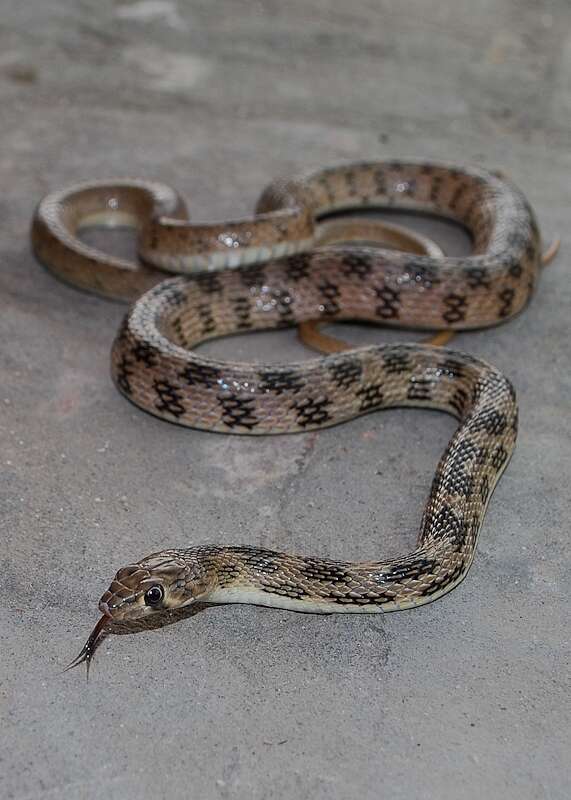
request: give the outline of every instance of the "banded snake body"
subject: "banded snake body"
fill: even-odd
[[[505,178],[485,170],[426,163],[381,162],[349,165],[324,170],[301,181],[275,182],[261,196],[254,220],[220,226],[193,226],[183,220],[184,207],[177,195],[159,186],[127,181],[114,187],[115,211],[125,208],[141,229],[140,250],[144,263],[136,270],[78,244],[74,234],[83,217],[94,215],[111,194],[101,183],[95,200],[86,188],[48,197],[39,207],[32,230],[38,257],[69,281],[124,299],[152,286],[130,309],[112,348],[112,376],[119,390],[135,404],[157,416],[182,425],[226,433],[270,434],[317,430],[384,408],[407,406],[443,410],[460,422],[438,465],[422,520],[416,550],[400,558],[356,563],[293,555],[249,546],[209,545],[164,550],[120,569],[99,603],[103,616],[73,665],[90,660],[108,622],[148,618],[157,612],[198,603],[249,603],[315,613],[383,612],[416,607],[440,597],[462,581],[472,562],[489,499],[512,453],[517,436],[517,404],[511,382],[495,368],[467,354],[420,344],[368,346],[296,364],[257,364],[222,362],[199,355],[193,348],[208,339],[244,331],[274,329],[314,319],[375,321],[394,326],[457,330],[486,327],[508,320],[524,308],[535,288],[541,267],[540,236],[533,212],[522,193]],[[382,206],[426,211],[457,220],[469,230],[474,245],[470,255],[462,258],[397,252],[353,243],[308,247],[315,223],[332,211]],[[190,273],[166,281],[159,268]],[[217,256],[207,260],[214,240]],[[231,255],[220,255],[226,245]]]

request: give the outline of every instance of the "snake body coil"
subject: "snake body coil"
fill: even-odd
[[[158,582],[164,584],[166,608],[200,600],[206,602],[247,602],[311,612],[390,611],[427,603],[450,590],[463,578],[472,561],[489,497],[512,453],[517,434],[517,409],[513,387],[501,373],[474,358],[438,348],[402,345],[363,348],[348,355],[330,357],[303,371],[286,373],[274,372],[264,411],[274,430],[316,428],[375,410],[399,406],[437,408],[458,417],[460,425],[439,463],[422,521],[417,548],[411,555],[389,561],[345,562],[296,556],[248,547],[208,546],[160,552],[121,573],[102,600],[116,617],[150,612],[143,602],[144,590]],[[235,396],[222,394],[219,406],[230,408],[227,419],[240,418],[245,414],[235,402]],[[327,382],[336,388],[330,397],[319,392]]]
[[[376,321],[396,326],[461,330],[489,326],[509,319],[526,305],[535,287],[541,264],[539,231],[525,197],[508,181],[484,170],[420,163],[385,162],[352,165],[321,171],[301,182],[275,183],[264,192],[257,207],[271,224],[272,214],[296,209],[296,219],[317,221],[340,209],[384,206],[433,212],[460,221],[472,235],[473,249],[469,256],[457,258],[398,253],[365,246],[324,246],[256,263],[251,236],[246,263],[232,269],[210,271],[160,282],[135,303],[127,315],[112,349],[112,376],[120,391],[138,406],[166,420],[201,429],[228,433],[269,434],[321,429],[373,411],[403,406],[437,409],[454,415],[460,422],[439,463],[422,520],[417,547],[411,554],[392,560],[355,563],[297,556],[246,546],[209,545],[162,551],[120,570],[99,604],[107,619],[131,619],[198,602],[246,602],[310,612],[381,612],[414,607],[441,597],[461,581],[471,565],[489,498],[513,451],[517,430],[517,409],[513,387],[498,370],[466,354],[422,345],[370,346],[298,364],[254,364],[223,362],[201,356],[192,349],[205,340],[228,334],[294,325],[309,319]],[[144,260],[164,269],[192,269],[179,255],[184,247],[156,222],[141,237]]]

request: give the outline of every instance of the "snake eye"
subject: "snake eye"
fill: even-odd
[[[154,585],[147,590],[144,596],[144,601],[147,606],[158,606],[161,602],[164,596],[164,588],[160,585]]]

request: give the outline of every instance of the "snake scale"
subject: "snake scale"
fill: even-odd
[[[495,173],[440,164],[390,161],[347,165],[323,170],[301,181],[274,182],[264,192],[257,206],[266,233],[274,222],[287,238],[295,228],[294,244],[270,252],[244,224],[231,239],[230,260],[202,263],[204,241],[198,246],[198,261],[184,255],[189,246],[189,223],[161,219],[147,194],[139,248],[153,285],[130,309],[112,347],[112,376],[119,390],[135,404],[157,416],[182,425],[224,433],[272,434],[319,430],[377,410],[405,406],[442,410],[460,422],[438,465],[421,522],[416,550],[397,559],[351,562],[293,555],[254,547],[215,544],[163,550],[119,570],[99,605],[103,615],[74,664],[89,661],[109,621],[130,621],[196,603],[249,603],[313,613],[385,612],[416,607],[440,597],[458,585],[470,567],[490,496],[512,454],[517,434],[517,406],[513,386],[499,370],[467,354],[420,344],[368,346],[301,363],[265,364],[222,362],[198,354],[194,348],[208,339],[246,331],[276,329],[314,319],[375,321],[395,326],[459,330],[491,326],[511,318],[525,307],[535,288],[541,266],[540,236],[534,215],[524,196],[510,181]],[[312,225],[334,211],[378,206],[425,211],[461,222],[472,236],[472,253],[462,258],[397,252],[353,243],[308,247]],[[81,209],[73,216],[73,201],[61,197],[36,224],[35,248],[44,262],[61,267],[61,242],[55,244],[49,233],[65,205],[68,228],[81,218]],[[156,268],[184,271],[189,275],[158,281]],[[98,261],[98,254],[76,252],[69,258]],[[182,217],[179,200],[172,196],[167,204]],[[213,225],[207,235],[221,241]]]

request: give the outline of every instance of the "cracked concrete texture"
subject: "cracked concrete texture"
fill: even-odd
[[[568,798],[570,782],[569,559],[570,390],[568,337],[569,167],[571,12],[567,1],[487,0],[481,2],[292,0],[199,0],[189,3],[160,0],[25,0],[1,9],[0,102],[2,124],[0,220],[0,393],[2,553],[0,796],[4,798],[374,798]],[[83,642],[97,616],[96,603],[118,566],[162,546],[224,540],[352,559],[403,552],[413,543],[433,470],[455,423],[443,415],[403,409],[370,416],[318,434],[250,440],[184,430],[145,415],[120,398],[108,378],[109,346],[125,309],[61,285],[37,265],[29,252],[28,225],[35,204],[45,191],[82,179],[131,174],[169,181],[187,195],[195,219],[244,213],[271,177],[321,165],[386,156],[441,158],[504,168],[521,186],[536,209],[547,240],[557,231],[562,237],[561,255],[544,275],[532,305],[518,319],[496,329],[456,337],[456,346],[488,359],[509,374],[518,389],[522,418],[518,449],[490,504],[476,561],[466,581],[448,597],[415,611],[381,617],[317,617],[249,607],[219,607],[158,631],[110,638],[97,655],[89,686],[80,671],[58,674]],[[228,357],[288,360],[308,356],[291,331],[214,341],[207,351]],[[354,341],[396,340],[402,335],[354,327],[343,333]],[[449,230],[429,225],[448,249],[460,245]]]

